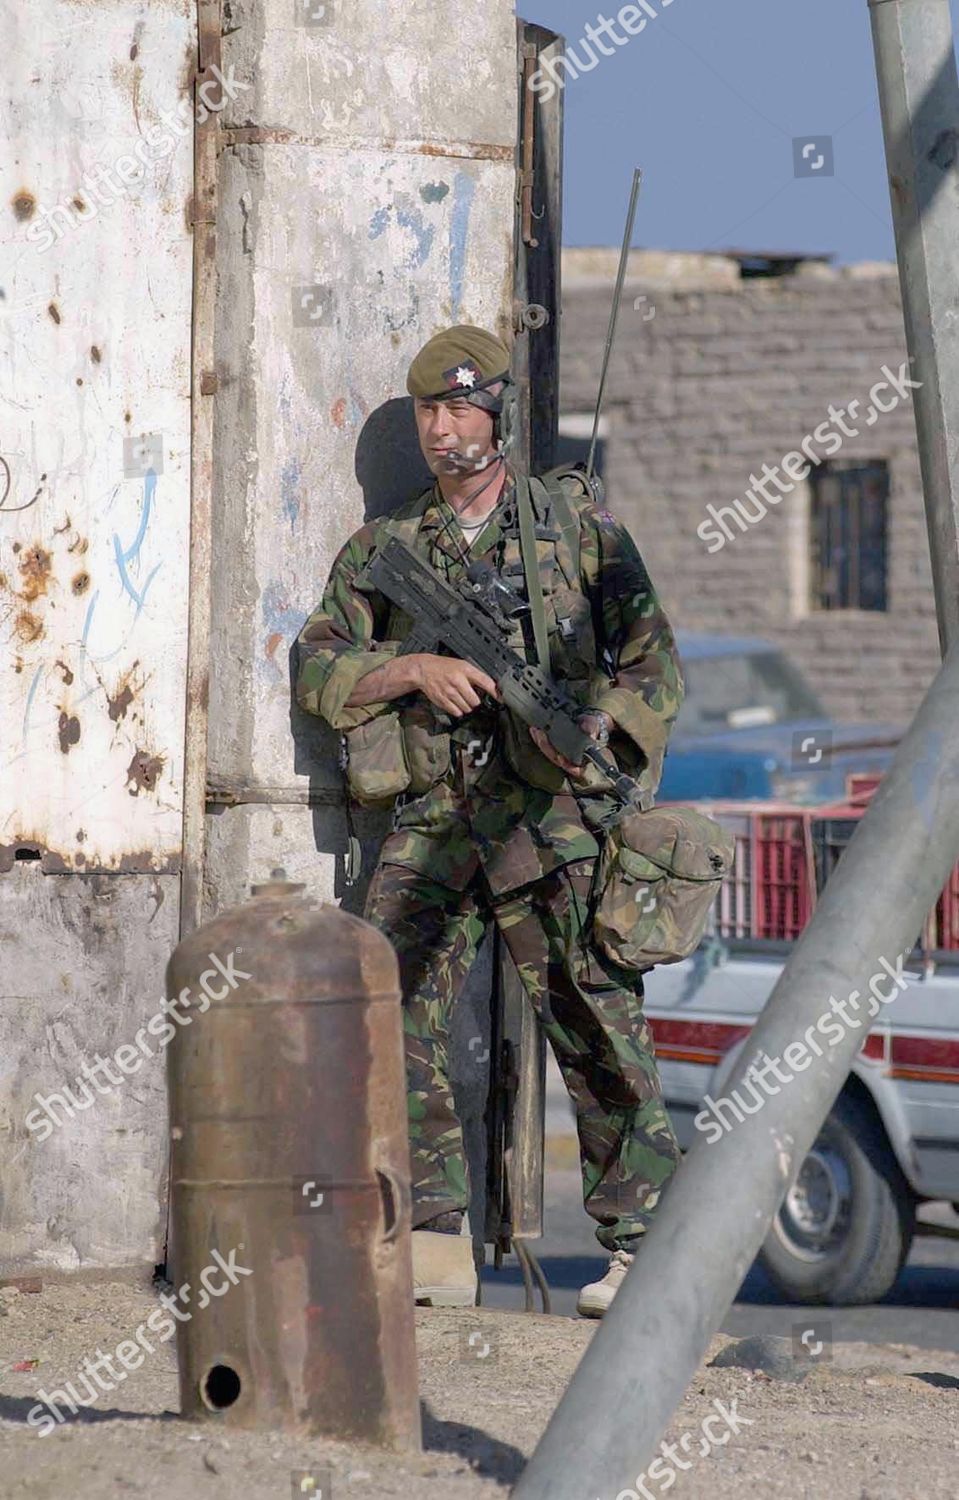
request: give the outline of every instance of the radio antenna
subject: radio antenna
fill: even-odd
[[[592,479],[596,446],[609,363],[632,236],[637,205],[643,174],[639,167],[634,170],[625,230],[622,245],[605,347],[586,471],[587,479]]]

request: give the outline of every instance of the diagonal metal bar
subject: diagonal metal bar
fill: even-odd
[[[796,1069],[720,1139],[701,1137],[681,1164],[637,1257],[514,1492],[515,1500],[609,1500],[637,1484],[763,1240],[797,1166],[804,1159],[847,1075],[869,1025],[840,1026],[840,1041],[823,1046],[805,1070]],[[823,1016],[838,1017],[833,998],[854,1018],[849,996],[867,997],[874,977],[887,992],[902,955],[908,955],[959,854],[959,642],[937,676],[777,984],[727,1087],[727,1095],[742,1087],[747,1073],[807,1038]]]
[[[942,653],[959,637],[959,319],[956,315],[955,260],[959,236],[959,89],[949,0],[869,0],[906,334],[912,377],[922,384],[913,394]]]

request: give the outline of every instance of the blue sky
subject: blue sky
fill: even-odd
[[[639,34],[566,85],[565,242],[570,245],[617,245],[621,239],[633,165],[644,167],[645,179],[633,241],[635,246],[693,250],[732,248],[834,252],[839,262],[895,257],[867,0],[731,0],[675,0],[662,10],[662,0],[649,0],[658,16]],[[518,14],[563,34],[577,51],[586,23],[616,16],[622,0],[517,0]],[[793,138],[832,136],[835,176],[794,176]],[[952,0],[954,26],[959,26],[959,0]]]

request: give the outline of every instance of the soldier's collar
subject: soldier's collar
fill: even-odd
[[[439,488],[438,482],[434,482],[420,525],[421,532],[438,530],[447,526],[451,515],[455,517],[455,513],[444,498]],[[508,472],[493,515],[506,503],[512,500],[515,489],[515,480],[513,475]]]

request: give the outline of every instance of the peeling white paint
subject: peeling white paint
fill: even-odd
[[[180,836],[189,508],[191,240],[184,216],[193,181],[190,119],[165,156],[149,156],[139,181],[117,163],[132,153],[179,103],[194,21],[188,0],[167,0],[146,12],[135,2],[88,10],[50,0],[29,9],[3,0],[5,131],[20,172],[11,201],[3,202],[2,280],[10,313],[0,354],[0,390],[14,395],[4,403],[0,450],[9,472],[9,491],[0,509],[0,722],[0,845],[31,841],[57,853],[67,868],[116,867],[131,850],[161,866],[177,858]]]

